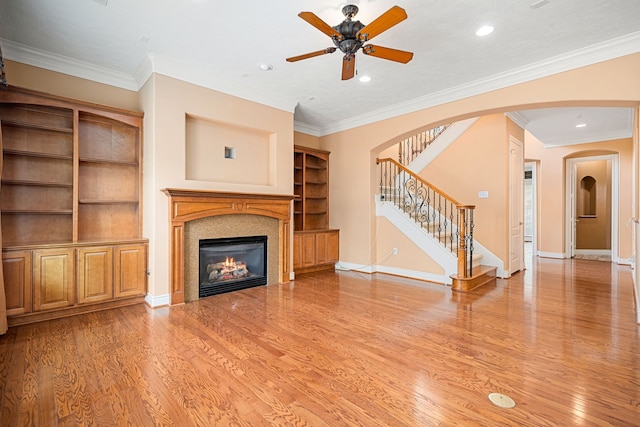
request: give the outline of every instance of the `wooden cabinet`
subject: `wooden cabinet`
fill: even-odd
[[[298,274],[329,269],[333,269],[336,262],[339,262],[339,230],[308,230],[294,233],[294,271]]]
[[[113,248],[105,246],[101,247],[95,247],[79,248],[77,257],[78,273],[78,304],[82,304],[98,302],[113,299]]]
[[[115,264],[114,273],[115,297],[118,298],[136,296],[143,296],[146,294],[147,272],[147,245],[124,245],[115,247]]]
[[[70,306],[79,312],[82,306],[97,310],[96,304],[113,303],[115,299],[132,299],[128,303],[141,302],[146,290],[147,241],[141,237],[142,147],[142,114],[48,95],[20,88],[11,87],[0,92],[0,146],[2,153],[0,192],[0,202],[5,292],[10,298],[9,316],[33,316],[36,312],[62,310],[59,315],[68,315]],[[121,248],[133,246],[135,257]]]
[[[41,249],[33,251],[33,261],[34,265],[33,274],[34,306],[34,311],[57,309],[68,307],[75,304],[74,255],[74,249],[70,248],[58,248],[54,249]]]
[[[329,230],[329,152],[321,150],[299,146],[294,146],[294,192],[296,196],[294,203],[294,269],[296,274],[334,268],[334,264],[338,261],[339,235],[338,230]]]
[[[31,251],[16,250],[18,251],[11,251],[3,252],[2,256],[4,279],[6,283],[12,284],[5,287],[5,292],[7,316],[21,315],[32,312],[32,255]]]

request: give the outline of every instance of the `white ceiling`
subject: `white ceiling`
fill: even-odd
[[[415,52],[413,60],[405,65],[357,53],[357,74],[370,76],[372,81],[365,84],[356,79],[340,81],[342,55],[338,52],[293,63],[285,62],[285,58],[333,46],[330,38],[297,16],[300,11],[312,11],[332,27],[344,20],[341,10],[346,3],[327,0],[302,1],[298,0],[0,0],[0,44],[5,58],[134,90],[139,89],[153,71],[293,112],[297,129],[315,135],[323,135],[389,117],[640,51],[640,0],[353,0],[360,10],[355,19],[367,24],[395,4],[406,9],[409,18],[376,37],[373,44]],[[564,141],[587,142],[596,134],[631,136],[632,116],[630,109],[552,109],[513,112],[511,116],[545,143],[556,145]],[[496,27],[494,33],[482,39],[474,35],[477,28],[487,22]],[[590,122],[576,134],[574,119],[581,116]],[[260,71],[258,64],[272,64],[272,71]]]

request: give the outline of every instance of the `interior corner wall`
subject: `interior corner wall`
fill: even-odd
[[[279,194],[293,194],[293,113],[270,107],[154,73],[141,92],[141,98],[145,104],[145,112],[149,112],[145,117],[144,166],[145,199],[144,214],[145,231],[153,250],[150,254],[150,269],[149,286],[151,298],[159,298],[169,294],[169,219],[168,197],[161,191],[166,188],[178,188],[246,193]],[[191,115],[235,126],[254,129],[274,135],[272,154],[276,159],[264,159],[274,162],[275,177],[273,185],[261,185],[233,182],[218,182],[186,180],[186,115]]]
[[[618,105],[636,106],[640,99],[640,52],[579,68],[454,101],[321,137],[320,148],[333,152],[330,173],[330,195],[331,227],[341,229],[340,255],[341,261],[368,266],[372,256],[372,243],[375,232],[375,210],[374,195],[376,191],[375,155],[380,151],[377,147],[386,146],[403,134],[433,124],[528,108],[547,108],[557,106],[612,104]],[[563,224],[555,217],[551,232],[563,237]],[[562,250],[562,242],[558,248],[553,241],[551,250]],[[557,180],[552,188],[554,193],[559,194]],[[484,156],[481,161],[489,161]]]
[[[306,147],[311,148],[320,149],[320,138],[316,136],[309,135],[301,132],[295,131],[294,134],[294,144],[297,145]]]

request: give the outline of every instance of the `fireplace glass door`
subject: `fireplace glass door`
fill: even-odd
[[[203,297],[267,284],[267,236],[252,236],[248,237],[209,239],[199,241],[199,298]]]

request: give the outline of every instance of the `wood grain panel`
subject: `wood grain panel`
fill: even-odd
[[[75,304],[75,291],[74,260],[73,260],[75,249],[62,248],[60,249],[43,249],[33,251],[34,275],[33,279],[34,285],[34,311],[53,309],[66,307]]]
[[[110,246],[100,247],[80,248],[77,250],[78,266],[78,304],[93,303],[108,300],[114,298],[113,285],[113,248]]]
[[[18,315],[28,313],[32,311],[32,276],[31,251],[10,251],[2,253],[2,260],[7,316]]]

